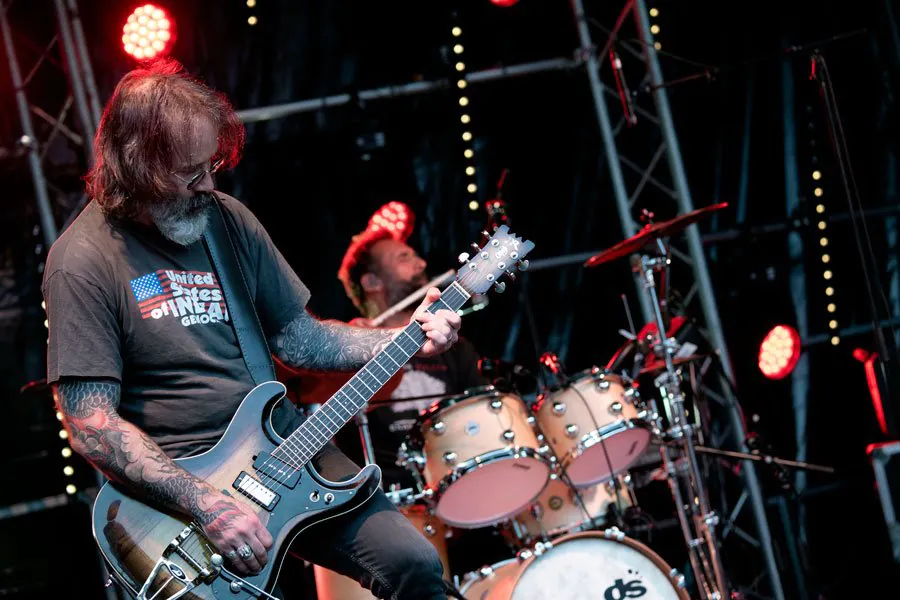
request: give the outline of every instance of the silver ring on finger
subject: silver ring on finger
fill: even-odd
[[[253,552],[250,546],[245,544],[238,548],[237,552],[240,557],[245,560],[253,556]]]

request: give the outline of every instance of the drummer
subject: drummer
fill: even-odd
[[[374,461],[383,469],[386,489],[392,484],[415,489],[415,481],[406,470],[395,466],[397,452],[421,411],[433,403],[435,398],[405,401],[401,399],[456,394],[488,383],[480,374],[477,355],[472,343],[460,335],[459,341],[448,351],[431,358],[414,357],[405,365],[399,384],[390,396],[397,402],[374,408],[368,413],[370,434],[375,453]],[[372,327],[372,320],[429,282],[427,263],[406,242],[408,233],[380,228],[367,230],[353,237],[341,264],[338,275],[348,297],[362,316],[353,320],[351,324],[363,327]],[[386,318],[380,327],[398,327],[408,323],[417,303],[412,303],[409,307]],[[351,453],[355,448],[343,448]],[[356,436],[354,445],[360,447]],[[341,445],[340,436],[336,441]]]

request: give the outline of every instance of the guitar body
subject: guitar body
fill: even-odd
[[[308,462],[298,470],[290,469],[291,478],[278,476],[284,484],[276,483],[269,474],[285,473],[285,465],[268,455],[284,440],[271,427],[271,410],[284,396],[286,389],[279,382],[267,382],[256,387],[245,397],[223,436],[213,448],[197,456],[176,460],[179,466],[253,509],[270,532],[274,540],[266,567],[259,574],[238,579],[226,558],[224,564],[214,556],[216,551],[189,518],[178,513],[161,511],[136,499],[115,483],[105,483],[95,501],[93,512],[94,536],[116,579],[136,597],[149,598],[158,592],[157,599],[179,597],[189,599],[242,599],[263,597],[273,587],[287,550],[294,537],[312,525],[353,510],[366,501],[380,486],[380,469],[374,465],[365,466],[353,479],[334,483],[320,476]]]

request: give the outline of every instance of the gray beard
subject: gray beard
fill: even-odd
[[[209,220],[207,209],[195,215],[187,215],[186,213],[191,206],[195,204],[195,201],[171,201],[164,203],[152,203],[148,205],[148,211],[153,221],[164,237],[180,245],[185,246],[191,245],[200,239],[208,226]]]

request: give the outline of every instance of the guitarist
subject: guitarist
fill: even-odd
[[[355,371],[363,366],[398,330],[365,329],[315,319],[305,308],[310,295],[251,212],[236,200],[214,190],[213,173],[238,163],[245,131],[226,98],[187,74],[179,64],[168,59],[125,74],[106,106],[95,141],[96,162],[86,179],[91,202],[50,249],[42,285],[49,320],[48,375],[73,448],[109,477],[152,503],[189,514],[238,573],[257,573],[267,561],[273,537],[245,506],[189,473],[172,460],[206,451],[220,438],[253,382],[244,362],[216,275],[201,240],[216,198],[221,203],[259,320],[274,354],[286,364],[300,368]],[[310,527],[294,543],[291,549],[312,562],[355,579],[379,598],[447,598],[438,553],[380,491],[357,510]],[[432,288],[415,314],[428,338],[419,355],[429,358],[447,350],[457,341],[460,318],[446,309],[430,316],[423,308],[441,295]],[[332,480],[346,479],[359,469],[332,444],[312,460],[321,473]],[[278,421],[292,430],[297,424],[292,404],[283,401]]]

